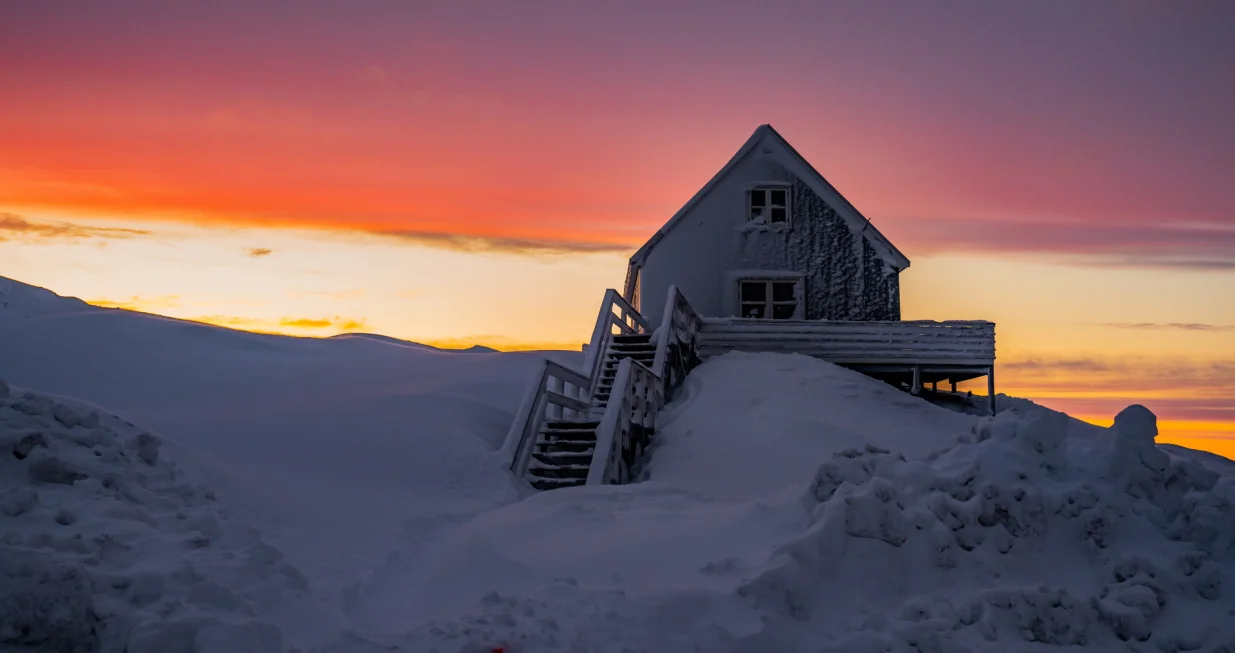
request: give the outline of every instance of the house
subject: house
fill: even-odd
[[[761,125],[722,169],[631,257],[623,292],[605,291],[581,369],[576,369],[545,359],[528,388],[502,448],[513,472],[541,490],[592,484],[632,482],[656,427],[656,415],[695,367],[708,358],[734,351],[791,353],[817,357],[919,393],[942,382],[957,383],[986,376],[991,410],[994,414],[994,324],[986,321],[901,320],[899,276],[910,261],[769,125]]]
[[[900,319],[899,275],[911,262],[817,171],[770,125],[761,125],[725,165],[678,212],[631,257],[623,296],[651,322],[658,323],[660,307],[655,305],[672,284],[678,287],[702,316],[784,320],[891,321]],[[656,300],[645,304],[644,297]]]

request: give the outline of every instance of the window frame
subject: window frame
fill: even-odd
[[[802,278],[772,277],[743,277],[737,279],[737,316],[746,319],[775,320],[788,320],[801,319],[802,311],[801,302],[803,298],[801,291]],[[763,286],[764,299],[760,301],[746,301],[743,292],[745,284],[758,284]],[[777,300],[775,290],[777,284],[790,285],[792,292],[792,300]],[[777,306],[792,306],[793,310],[791,316],[781,318],[775,317]],[[759,317],[749,317],[746,312],[746,306],[760,306],[763,315]]]
[[[782,226],[787,228],[792,226],[792,187],[788,184],[758,184],[748,189],[746,193],[746,209],[747,222],[753,222],[756,218],[754,211],[756,206],[755,199],[757,193],[762,202],[759,206],[763,207],[764,218],[763,223],[768,226]],[[786,216],[783,221],[772,221],[771,210],[783,207]],[[772,198],[774,192],[784,192],[784,205],[774,203]]]

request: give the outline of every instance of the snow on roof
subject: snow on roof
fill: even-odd
[[[768,123],[759,126],[732,158],[676,213],[630,258],[631,264],[642,264],[660,239],[665,235],[743,159],[755,147],[766,140],[771,140],[773,157],[798,177],[831,206],[854,231],[864,234],[883,260],[898,270],[902,270],[910,266],[909,259],[902,253],[864,216],[841,194]]]

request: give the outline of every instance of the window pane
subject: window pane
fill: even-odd
[[[764,318],[765,305],[760,303],[761,304],[742,304],[742,317],[751,318]]]
[[[773,306],[773,319],[793,319],[796,308],[796,304],[779,304]]]
[[[777,206],[786,206],[786,190],[770,190],[771,198],[771,204]]]
[[[787,218],[786,209],[782,207],[773,207],[770,209],[769,222],[774,223],[787,223]]]
[[[753,207],[757,206],[762,207],[766,205],[766,198],[764,190],[752,190],[750,193],[750,198],[751,206]]]
[[[773,301],[778,302],[795,301],[794,292],[795,282],[773,282]]]
[[[742,282],[740,292],[740,301],[744,303],[749,302],[762,302],[766,301],[766,284],[763,282]]]

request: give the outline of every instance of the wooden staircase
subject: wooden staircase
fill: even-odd
[[[528,467],[525,477],[535,489],[544,490],[581,485],[586,483],[596,444],[596,430],[600,424],[599,420],[555,420],[546,422],[533,449],[533,460]]]
[[[622,359],[629,358],[651,369],[656,355],[656,347],[649,334],[615,335],[606,353],[599,380],[594,397],[594,405],[602,407],[607,406],[620,363]]]
[[[569,419],[546,421],[533,450],[533,460],[528,466],[526,477],[535,488],[544,490],[585,484],[596,445],[596,431],[601,423],[598,418],[607,407],[622,359],[629,358],[650,369],[654,363],[656,348],[649,334],[613,335],[605,353],[591,403],[592,408],[597,418]],[[651,434],[649,428],[636,445],[641,452]]]
[[[512,472],[524,477],[536,489],[545,490],[599,483],[628,483],[631,479],[631,470],[654,432],[655,416],[670,394],[699,359],[695,342],[702,322],[677,289],[671,287],[661,328],[654,331],[649,323],[614,290],[607,290],[581,372],[546,360],[529,390],[503,446],[503,453],[510,456]]]

